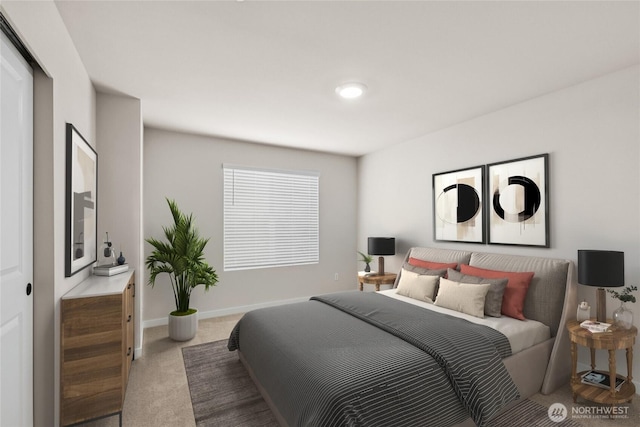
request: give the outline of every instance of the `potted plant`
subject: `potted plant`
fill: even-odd
[[[369,264],[373,261],[373,257],[362,252],[358,251],[358,253],[361,257],[361,261],[365,262],[365,267],[364,271],[366,272],[370,272],[370,266]]]
[[[197,331],[197,309],[190,307],[190,298],[192,290],[197,286],[203,285],[207,291],[211,286],[215,286],[218,280],[216,272],[204,259],[203,251],[209,239],[200,237],[198,230],[194,227],[193,214],[186,215],[180,211],[175,201],[167,199],[174,223],[171,227],[163,227],[166,242],[151,238],[145,240],[155,248],[145,261],[150,273],[148,284],[153,287],[159,274],[168,273],[174,296],[176,310],[169,314],[169,335],[173,340],[184,341],[192,339]]]

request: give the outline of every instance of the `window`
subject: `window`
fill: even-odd
[[[301,171],[285,171],[262,169],[232,165],[223,165],[224,181],[224,271],[319,263],[319,174],[315,172]]]

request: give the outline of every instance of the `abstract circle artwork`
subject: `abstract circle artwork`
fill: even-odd
[[[439,209],[438,214],[442,220],[451,224],[462,224],[474,218],[480,211],[480,197],[476,190],[471,186],[466,184],[453,184],[443,189],[441,195],[438,195],[437,205],[445,205],[455,207],[455,209]]]
[[[485,243],[484,210],[483,196],[484,180],[484,165],[472,168],[433,174],[434,240],[479,243]]]
[[[534,216],[541,204],[541,193],[537,184],[529,178],[522,176],[509,176],[504,185],[495,190],[492,200],[493,209],[498,216],[504,220],[513,223],[523,222]],[[506,194],[514,194],[516,197],[500,197]],[[514,205],[517,209],[508,209]]]
[[[533,156],[487,165],[487,197],[488,201],[487,226],[488,244],[499,244],[549,247],[548,198],[548,174],[547,170],[548,154]]]

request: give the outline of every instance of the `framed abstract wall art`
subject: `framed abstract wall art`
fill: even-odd
[[[549,213],[548,180],[548,154],[534,156],[501,162],[487,165],[487,180],[488,226],[487,231],[489,244],[495,244],[550,247],[548,211]]]
[[[485,166],[477,166],[471,168],[433,174],[434,240],[439,241],[448,241],[478,243],[485,243],[484,211],[483,194],[485,175]]]
[[[72,124],[66,123],[66,203],[65,276],[69,277],[97,261],[97,153],[82,136]]]

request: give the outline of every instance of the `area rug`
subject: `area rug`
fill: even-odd
[[[277,427],[278,423],[249,376],[239,359],[237,353],[228,351],[226,339],[183,348],[182,351],[196,424],[198,427],[215,426]]]
[[[278,423],[256,388],[235,352],[228,351],[226,339],[187,347],[182,349],[196,425],[200,427],[208,426],[259,427],[277,427]],[[569,418],[561,422],[554,422],[548,417],[548,408],[530,400],[525,400],[487,424],[491,427],[512,427],[516,426],[539,427],[580,427],[580,424]]]

